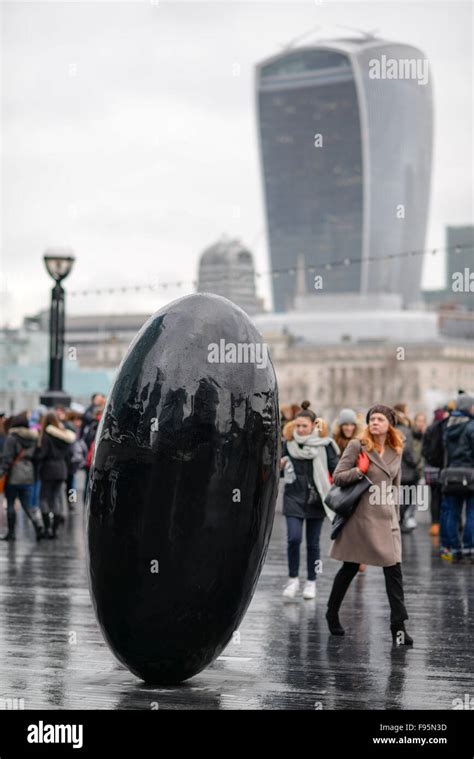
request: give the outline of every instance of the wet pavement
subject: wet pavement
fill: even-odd
[[[414,649],[392,647],[389,625],[389,613],[382,569],[370,566],[352,582],[340,615],[347,634],[343,639],[330,636],[323,616],[332,581],[340,563],[327,557],[330,541],[327,519],[322,534],[323,571],[318,578],[318,593],[316,601],[283,602],[281,594],[286,578],[285,526],[279,500],[268,556],[252,602],[240,628],[221,656],[206,670],[179,686],[156,687],[145,685],[114,660],[96,625],[87,587],[82,507],[69,517],[56,541],[35,542],[32,528],[20,514],[17,542],[0,544],[0,706],[3,699],[23,699],[23,708],[136,709],[453,709],[457,699],[473,696],[472,615],[474,596],[474,565],[452,565],[437,558],[435,539],[428,536],[428,514],[420,513],[418,529],[403,538],[403,566],[406,602],[410,619],[406,627],[415,640]],[[5,515],[2,508],[0,530],[4,529]]]

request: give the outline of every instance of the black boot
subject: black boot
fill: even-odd
[[[57,538],[57,532],[59,525],[59,515],[52,514],[51,521],[52,519],[52,532],[51,536],[53,539]]]
[[[7,531],[4,535],[0,536],[0,540],[5,541],[15,541],[15,531],[16,517],[16,513],[14,512],[7,511]]]
[[[391,624],[390,628],[392,633],[393,644],[399,646],[397,645],[413,646],[413,640],[407,632],[405,628],[404,621],[396,624]]]
[[[339,609],[349,586],[359,569],[359,563],[345,562],[336,575],[328,602],[326,617],[330,633],[333,635],[341,636],[345,634],[344,628],[341,626],[338,615]]]
[[[30,510],[29,516],[33,524],[35,531],[37,541],[38,541],[45,537],[45,531],[40,509],[36,507],[36,508]]]
[[[335,610],[330,611],[329,606],[326,613],[326,617],[330,633],[336,636],[344,636],[345,632],[344,628],[341,626],[338,615],[338,612],[334,611]]]
[[[38,524],[34,523],[34,526],[36,538],[37,542],[46,537],[45,532],[44,526],[42,524]]]
[[[48,539],[52,539],[53,537],[52,527],[51,516],[49,512],[43,512],[42,516],[45,530],[45,535]]]

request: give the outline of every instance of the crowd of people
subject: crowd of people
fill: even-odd
[[[425,413],[419,412],[411,420],[406,403],[398,403],[392,407],[377,403],[365,415],[348,408],[342,409],[331,430],[328,422],[311,410],[309,401],[282,407],[282,456],[280,465],[283,482],[283,510],[287,524],[288,580],[282,594],[287,599],[293,599],[299,591],[300,551],[304,528],[306,532],[307,579],[303,589],[303,599],[313,599],[316,595],[317,568],[320,563],[320,537],[323,520],[327,517],[335,524],[335,515],[325,502],[332,485],[342,488],[353,486],[366,476],[370,485],[357,501],[358,506],[334,538],[330,555],[344,563],[336,576],[328,604],[327,618],[330,631],[336,635],[345,634],[338,617],[339,607],[352,578],[369,564],[383,567],[391,612],[392,634],[403,638],[404,643],[410,645],[411,638],[403,626],[408,617],[404,606],[401,567],[401,534],[417,530],[417,511],[429,507],[431,514],[429,531],[439,544],[439,554],[442,559],[458,564],[474,563],[474,397],[460,390],[457,399],[435,410],[433,422],[428,427]],[[370,500],[375,492],[380,500]]]
[[[58,529],[65,521],[66,513],[74,511],[78,498],[77,478],[80,471],[85,470],[85,482],[87,486],[96,433],[106,400],[102,393],[96,393],[92,396],[90,405],[84,410],[77,406],[67,409],[60,405],[50,410],[43,406],[5,418],[4,414],[0,414],[0,487],[5,497],[7,517],[7,530],[0,538],[4,541],[14,541],[16,536],[16,503],[20,505],[35,531],[37,541],[44,538],[55,539],[58,535]]]
[[[320,556],[320,536],[324,519],[329,518],[333,527],[331,556],[344,563],[336,575],[328,603],[327,620],[332,635],[344,635],[337,613],[348,587],[357,572],[364,572],[367,564],[383,567],[391,613],[392,635],[401,635],[406,645],[412,640],[403,626],[408,614],[404,605],[401,565],[401,534],[417,530],[417,511],[429,507],[431,514],[430,535],[438,541],[440,558],[458,564],[474,562],[474,397],[460,390],[457,399],[436,410],[429,427],[425,414],[419,411],[411,418],[406,403],[373,405],[365,414],[344,407],[332,425],[311,409],[309,400],[281,408],[282,450],[280,467],[283,484],[283,510],[287,525],[288,580],[283,592],[285,599],[294,599],[300,588],[300,553],[304,530],[306,534],[306,582],[303,589],[304,599],[314,599]],[[23,509],[35,532],[37,540],[55,538],[68,510],[73,511],[78,499],[77,476],[82,469],[85,473],[85,499],[97,430],[106,402],[104,394],[95,393],[88,408],[41,407],[6,418],[0,413],[0,490],[5,496],[7,528],[0,540],[14,541],[18,505]],[[333,487],[354,491],[358,483],[362,490],[350,519],[337,522],[335,512],[325,503]],[[373,501],[374,487],[380,495]],[[365,491],[365,479],[372,486]]]

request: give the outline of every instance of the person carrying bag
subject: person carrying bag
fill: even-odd
[[[442,491],[441,516],[441,533],[443,545],[440,553],[443,559],[469,563],[473,562],[474,546],[474,398],[464,393],[458,396],[456,407],[447,421],[444,430],[445,463],[440,475]],[[462,545],[459,534],[459,524],[461,520],[464,504],[466,509]]]
[[[7,502],[7,532],[0,537],[2,541],[15,541],[16,514],[15,509],[16,498],[20,501],[22,508],[34,527],[37,540],[41,539],[44,535],[44,528],[40,510],[36,507],[32,507],[31,498],[35,476],[35,457],[38,439],[38,433],[35,429],[30,428],[27,413],[24,412],[8,420],[8,433],[5,443],[3,457],[0,466],[0,472]]]
[[[331,539],[334,540],[355,510],[363,493],[370,488],[373,483],[366,475],[370,461],[367,455],[363,450],[360,441],[356,441],[359,443],[360,449],[357,465],[358,469],[362,472],[363,476],[359,481],[353,484],[342,487],[333,484],[330,489],[324,501],[325,505],[336,514],[332,524]]]
[[[8,483],[9,472],[8,472],[4,472],[0,477],[0,494],[4,494]],[[9,471],[11,471],[15,466],[22,458],[26,450],[22,448],[11,464]]]
[[[400,514],[398,494],[401,476],[401,460],[403,448],[403,437],[396,428],[396,415],[392,408],[379,403],[370,409],[366,418],[367,425],[359,440],[350,441],[333,474],[334,485],[344,488],[354,486],[368,476],[372,484],[365,488],[350,516],[333,542],[329,556],[344,562],[336,575],[328,602],[326,617],[331,635],[343,636],[345,632],[339,620],[338,612],[348,588],[361,563],[383,567],[387,593],[391,611],[390,624],[393,642],[399,645],[413,645],[413,640],[407,633],[404,623],[408,616],[404,602],[403,581],[401,569],[401,537],[399,519]]]

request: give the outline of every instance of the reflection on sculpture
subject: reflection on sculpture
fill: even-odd
[[[201,671],[222,651],[236,631],[249,604],[264,561],[272,527],[277,489],[280,432],[276,380],[271,361],[255,363],[250,350],[233,363],[231,351],[223,356],[224,361],[209,363],[209,345],[225,339],[225,344],[261,345],[263,340],[245,313],[225,298],[198,293],[175,301],[157,312],[138,333],[120,367],[98,431],[87,505],[88,562],[91,594],[101,630],[115,655],[136,675],[149,682],[162,683],[179,682]]]

